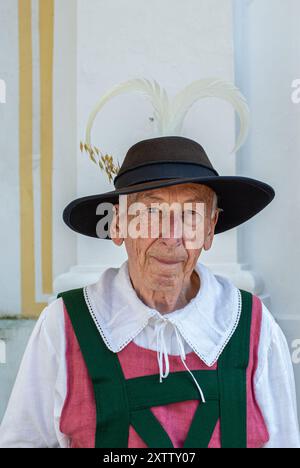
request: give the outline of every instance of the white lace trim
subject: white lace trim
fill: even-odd
[[[218,360],[227,345],[235,332],[240,320],[242,307],[242,302],[240,290],[237,288],[238,300],[238,310],[236,318],[232,328],[230,328],[227,334],[227,336],[225,340],[214,359],[210,362],[194,347],[188,338],[182,330],[182,328],[179,324],[175,324],[188,344],[193,350],[208,367],[212,367]]]
[[[240,291],[237,287],[236,289],[238,297],[238,308],[236,317],[233,326],[229,328],[226,338],[223,343],[218,352],[212,361],[210,362],[194,347],[190,341],[183,331],[181,325],[176,323],[171,325],[176,326],[190,347],[200,358],[205,364],[209,367],[213,366],[218,360],[220,356],[229,342],[237,328],[241,316],[242,304],[242,300]],[[108,340],[99,322],[92,306],[88,291],[86,285],[83,290],[85,301],[92,318],[100,334],[109,350],[116,353],[120,351],[126,347],[145,327],[149,321],[150,315],[144,321],[135,333],[131,334],[123,343],[116,348],[113,348],[111,344]],[[172,319],[168,319],[172,324]]]
[[[111,344],[109,342],[97,318],[96,314],[93,309],[90,298],[88,293],[87,286],[83,287],[84,298],[87,306],[93,320],[100,334],[109,350],[110,350],[115,353],[116,353],[122,350],[144,329],[147,324],[150,317],[150,316],[146,319],[137,331],[129,337],[120,345],[116,348],[113,348]]]

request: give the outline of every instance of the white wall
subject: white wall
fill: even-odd
[[[235,7],[236,82],[248,100],[252,115],[252,127],[250,135],[237,160],[239,172],[243,175],[260,178],[274,187],[276,195],[271,205],[240,229],[240,260],[250,262],[253,268],[262,273],[271,297],[271,310],[286,334],[294,360],[300,398],[300,380],[299,355],[300,321],[299,274],[300,250],[300,194],[299,185],[300,163],[300,105],[293,104],[291,98],[293,81],[300,76],[300,39],[299,32],[300,2],[296,0],[254,0],[247,2],[236,0]]]
[[[77,0],[55,0],[54,44],[54,89],[53,116],[54,126],[53,185],[53,278],[69,269],[76,261],[76,235],[70,235],[70,231],[62,220],[63,209],[75,196],[77,184],[77,166],[76,162],[78,145],[77,124]]]
[[[4,80],[6,85],[6,103],[0,103],[0,147],[1,151],[0,158],[0,249],[0,289],[1,293],[0,302],[0,315],[17,314],[20,310],[20,247],[19,242],[20,229],[19,220],[20,216],[19,209],[19,143],[18,120],[19,98],[18,65],[19,61],[18,52],[18,0],[0,0],[0,79]]]

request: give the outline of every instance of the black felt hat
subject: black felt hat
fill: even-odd
[[[275,195],[274,189],[270,185],[258,180],[241,176],[222,176],[216,171],[203,148],[198,142],[182,136],[164,136],[140,141],[130,148],[117,175],[114,179],[115,190],[108,192],[79,198],[71,202],[64,210],[63,217],[66,224],[75,232],[92,237],[98,237],[96,230],[97,223],[103,215],[97,215],[97,208],[100,203],[108,202],[114,204],[119,203],[119,195],[126,194],[175,185],[189,183],[203,184],[211,188],[216,194],[218,198],[218,207],[222,209],[219,215],[215,230],[215,234],[221,233],[244,223],[265,208],[273,199]],[[109,235],[105,239],[110,239]]]

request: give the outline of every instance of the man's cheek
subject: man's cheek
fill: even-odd
[[[198,252],[203,247],[205,239],[205,233],[204,224],[200,224],[199,226],[189,226],[184,224],[183,227],[183,236],[185,244],[186,249],[193,251],[197,250]]]

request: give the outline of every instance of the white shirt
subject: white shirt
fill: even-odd
[[[162,378],[167,378],[168,354],[180,355],[184,360],[184,354],[193,350],[208,366],[212,366],[217,360],[236,328],[241,310],[240,291],[230,280],[214,273],[202,263],[196,264],[196,270],[201,280],[201,285],[197,294],[185,307],[164,315],[144,304],[137,295],[131,283],[128,271],[128,260],[119,268],[108,268],[97,282],[84,288],[85,300],[95,323],[108,348],[114,352],[120,351],[132,340],[139,346],[157,351],[159,359],[164,359],[164,367],[157,367]],[[59,430],[60,418],[67,391],[66,361],[65,354],[66,349],[63,305],[62,298],[54,301],[43,310],[35,326],[27,345],[0,429],[0,448],[14,448],[23,447],[38,448],[47,447],[52,448],[69,446],[71,440]],[[300,439],[297,415],[295,383],[290,354],[286,340],[280,328],[266,307],[262,303],[262,320],[258,356],[258,366],[254,379],[254,389],[257,401],[265,420],[270,438],[264,448],[300,448]]]

